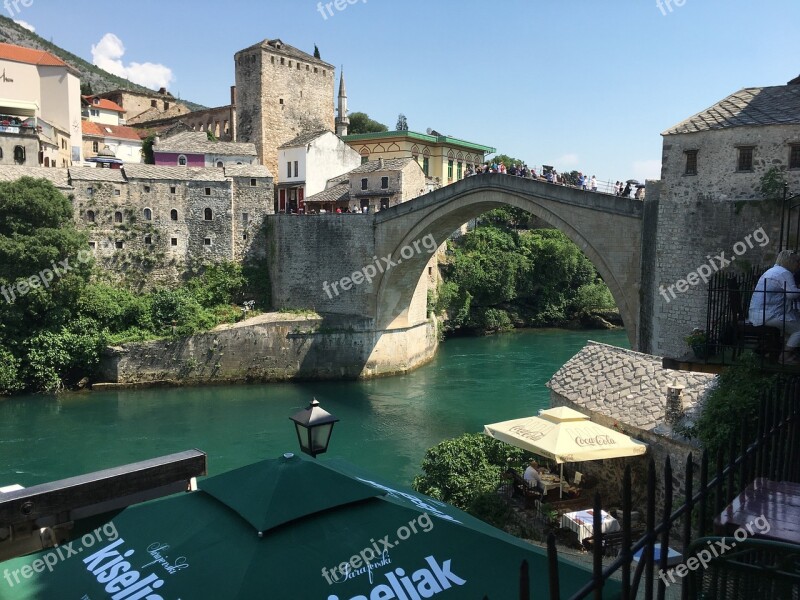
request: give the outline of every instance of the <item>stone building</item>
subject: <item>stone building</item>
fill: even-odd
[[[188,266],[224,260],[241,261],[262,256],[266,247],[262,236],[265,217],[273,212],[273,179],[266,167],[259,165],[229,165],[224,168],[194,168],[128,164],[119,169],[77,167],[66,169],[41,169],[0,165],[0,180],[14,180],[26,176],[48,178],[73,201],[75,223],[88,234],[90,245],[99,263],[114,277],[127,277],[130,283],[148,285],[175,281]]]
[[[179,122],[187,125],[189,130],[209,132],[219,141],[229,142],[236,141],[236,99],[235,86],[231,86],[231,104],[224,106],[178,114],[170,117],[138,122],[136,124],[137,128],[145,130],[149,133],[153,132],[158,133],[168,130]]]
[[[80,81],[77,72],[59,58],[46,52],[0,42],[0,83],[2,90],[0,101],[0,164],[54,167],[65,167],[82,162],[82,147]]]
[[[424,134],[408,131],[383,132],[349,135],[342,137],[344,141],[361,155],[362,161],[373,161],[377,159],[412,158],[419,164],[426,176],[438,179],[441,185],[447,185],[464,178],[468,169],[474,171],[476,166],[484,162],[485,155],[496,152],[495,148],[441,135],[435,132]]]
[[[164,138],[157,137],[153,146],[155,164],[159,166],[220,167],[231,165],[250,165],[256,163],[257,157],[255,145],[251,143],[226,142],[209,140],[206,132],[182,131]]]
[[[279,147],[303,133],[322,130],[334,131],[334,66],[283,42],[279,38],[260,42],[235,54],[235,76],[237,103],[237,140],[241,142],[251,142],[256,145],[259,161],[281,180],[280,171],[277,161]]]
[[[781,86],[743,89],[663,132],[662,182],[649,184],[645,206],[645,234],[643,241],[642,306],[640,350],[678,358],[690,351],[683,339],[696,327],[706,329],[707,285],[696,278],[698,269],[716,271],[723,263],[717,258],[724,251],[724,260],[733,259],[727,268],[738,269],[756,265],[771,265],[778,250],[781,216],[780,201],[763,198],[759,189],[762,176],[775,166],[786,179],[791,193],[800,192],[800,83],[791,83]]]
[[[426,179],[419,164],[411,158],[403,159],[380,159],[362,164],[344,175],[331,179],[326,190],[306,199],[307,210],[335,212],[338,207],[344,211],[374,213],[409,200],[426,193]]]
[[[278,163],[281,169],[280,183],[276,185],[277,195],[277,211],[282,212],[303,209],[305,199],[325,190],[329,180],[346,173],[357,167],[361,162],[358,154],[348,146],[336,135],[329,131],[321,130],[300,135],[279,147],[278,152]]]
[[[99,98],[107,99],[122,107],[126,112],[127,125],[136,125],[151,121],[181,116],[191,112],[189,108],[165,89],[161,88],[158,92],[144,92],[119,89],[98,94]]]

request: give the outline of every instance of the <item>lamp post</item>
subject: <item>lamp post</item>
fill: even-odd
[[[299,411],[290,417],[295,424],[299,443],[303,452],[314,457],[327,451],[333,425],[340,420],[321,408],[315,397],[306,409]]]

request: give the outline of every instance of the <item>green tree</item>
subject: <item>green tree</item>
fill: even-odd
[[[81,96],[92,96],[94,95],[91,84],[90,82],[85,82],[80,84],[80,92]]]
[[[408,125],[406,117],[403,113],[399,113],[395,129],[397,131],[408,131]]]
[[[759,190],[763,198],[767,200],[780,200],[783,198],[784,188],[787,182],[785,173],[779,167],[773,166],[764,173],[760,180]]]
[[[350,124],[348,130],[348,134],[358,134],[389,131],[388,130],[387,126],[371,119],[369,117],[366,113],[360,112],[355,112],[350,114]]]
[[[153,147],[156,138],[156,134],[152,133],[146,137],[143,141],[141,150],[144,163],[147,164],[155,164],[155,160],[154,156]]]
[[[313,54],[314,58],[319,59],[321,59],[320,52],[316,44],[314,46],[314,52]]]
[[[501,475],[510,462],[516,464],[523,464],[529,455],[522,450],[481,434],[471,433],[456,438],[444,440],[427,451],[421,465],[422,475],[415,477],[412,486],[415,490],[463,509],[467,510],[475,499],[482,494],[496,490],[501,481]]]

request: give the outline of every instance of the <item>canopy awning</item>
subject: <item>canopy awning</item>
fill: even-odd
[[[37,104],[32,102],[13,100],[0,98],[0,113],[11,113],[20,116],[32,117],[36,115],[39,108]]]
[[[647,445],[616,430],[592,422],[586,415],[567,407],[559,407],[541,411],[539,416],[528,417],[486,425],[484,429],[485,434],[509,444],[529,451],[559,463],[617,458],[641,455],[646,452]]]

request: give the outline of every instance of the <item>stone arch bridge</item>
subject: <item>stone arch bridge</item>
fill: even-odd
[[[643,202],[512,176],[496,174],[474,176],[372,215],[331,214],[317,215],[274,215],[268,219],[266,232],[273,301],[275,308],[308,308],[332,317],[327,331],[359,331],[360,341],[349,345],[363,344],[364,375],[403,371],[429,358],[435,350],[427,314],[428,271],[433,243],[438,247],[463,224],[492,209],[509,205],[529,212],[565,233],[584,252],[608,285],[622,316],[632,348],[639,347],[639,334],[643,215]],[[350,325],[343,327],[341,317],[350,317]]]

